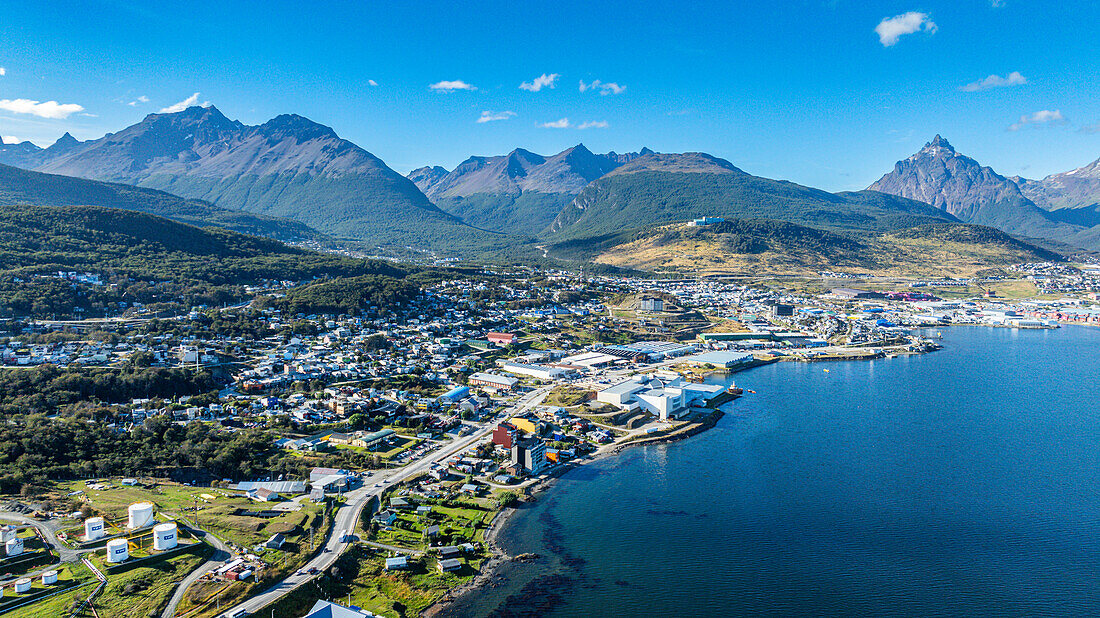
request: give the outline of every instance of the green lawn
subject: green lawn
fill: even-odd
[[[76,598],[82,599],[93,590],[94,584],[80,586],[70,591],[43,599],[30,605],[11,612],[5,615],[14,618],[50,618],[67,615]],[[60,587],[68,583],[77,582],[82,583],[95,581],[92,574],[81,562],[58,567]],[[6,589],[4,600],[9,601],[15,596],[10,589]],[[39,577],[35,584],[34,589],[43,590]]]
[[[432,514],[419,516],[410,511],[401,514],[390,530],[379,529],[368,535],[368,539],[377,542],[417,550],[425,550],[428,545],[423,535],[425,528],[437,524],[440,528],[441,536],[431,542],[435,544],[444,543],[457,544],[465,542],[481,542],[489,523],[496,514],[495,502],[491,499],[483,498],[471,503],[445,502],[448,506],[441,504],[428,504],[432,509]]]
[[[423,558],[406,571],[384,571],[384,554],[363,546],[356,546],[340,559],[334,569],[280,601],[274,608],[276,616],[302,616],[319,597],[347,601],[349,594],[351,603],[374,613],[390,617],[410,617],[417,616],[450,590],[475,575],[484,563],[480,556],[466,561],[463,570],[452,573],[440,573],[434,558]]]

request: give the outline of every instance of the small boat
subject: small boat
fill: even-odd
[[[826,373],[830,373],[830,370],[826,368],[822,370]]]
[[[727,390],[730,394],[739,395],[743,394],[744,390],[736,385],[731,385]],[[751,392],[753,391],[748,391]]]

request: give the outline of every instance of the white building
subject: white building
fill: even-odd
[[[518,384],[518,379],[495,374],[479,372],[471,375],[468,380],[468,384],[478,386],[482,386],[499,390],[510,390]]]
[[[567,372],[562,368],[533,364],[526,364],[510,362],[505,361],[500,364],[501,369],[510,373],[532,377],[544,381],[551,381],[563,377]]]
[[[662,420],[667,420],[685,410],[692,404],[698,402],[705,402],[724,390],[721,385],[695,384],[686,382],[677,374],[660,373],[634,376],[625,382],[612,386],[597,393],[597,401],[613,405],[625,411],[643,410],[653,414]]]

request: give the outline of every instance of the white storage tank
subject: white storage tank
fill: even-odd
[[[32,584],[32,580],[28,578],[22,578],[17,580],[14,585],[14,589],[16,593],[25,593],[31,590]]]
[[[153,518],[154,504],[147,502],[140,502],[129,505],[128,512],[128,529],[136,529],[148,526],[152,523]]]
[[[9,556],[16,556],[22,554],[24,550],[23,540],[17,537],[9,540],[5,543],[6,555]]]
[[[129,558],[128,551],[128,541],[125,539],[111,539],[106,545],[107,557],[106,555],[107,562],[114,563],[119,563],[124,561]]]
[[[178,537],[177,524],[173,522],[161,524],[154,527],[154,549],[160,551],[168,550],[176,547],[178,543]]]
[[[42,573],[42,585],[52,585],[57,583],[58,579],[58,571],[54,570],[50,570]]]
[[[85,520],[85,541],[92,541],[101,538],[105,535],[105,522],[103,517],[92,517]]]

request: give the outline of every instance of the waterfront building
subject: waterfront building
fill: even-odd
[[[537,438],[525,438],[514,442],[511,451],[511,463],[532,475],[542,474],[547,465],[545,444]]]

